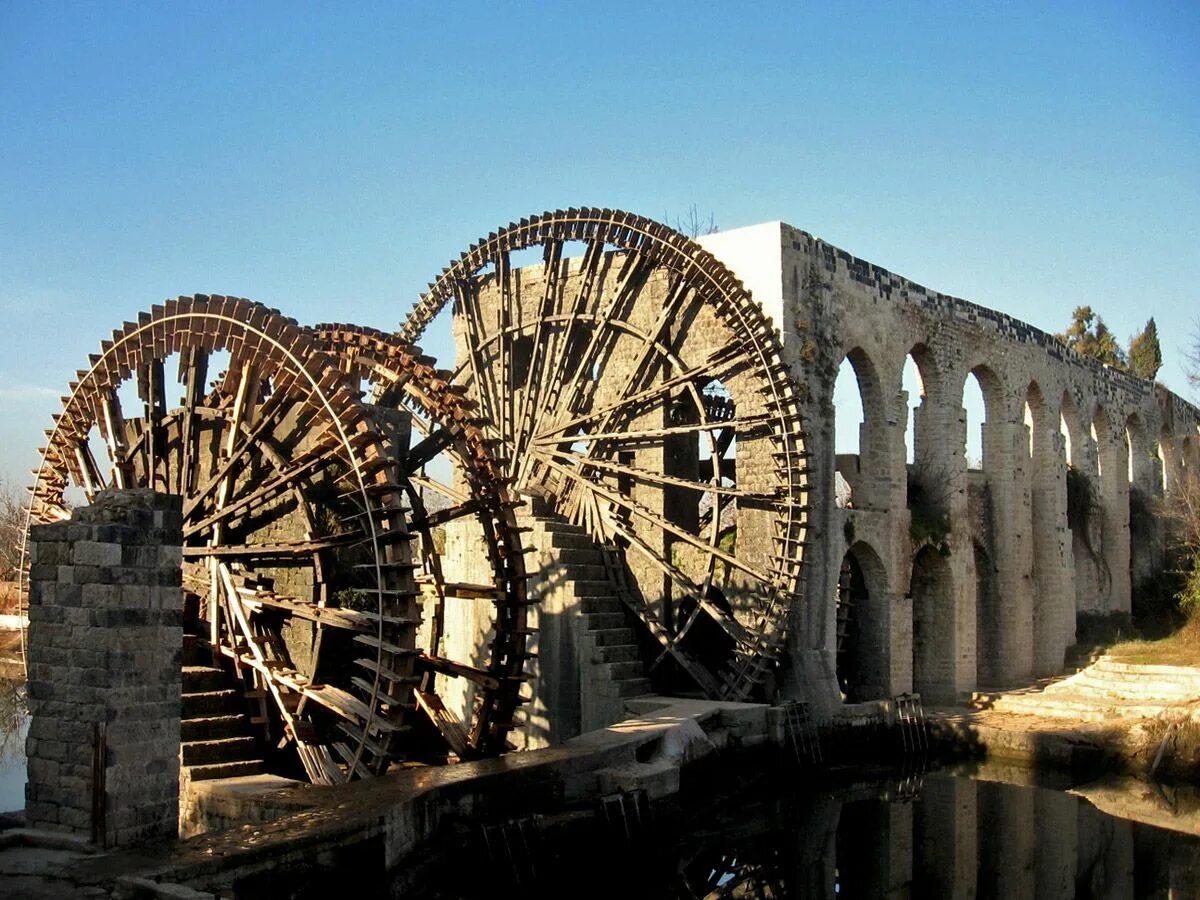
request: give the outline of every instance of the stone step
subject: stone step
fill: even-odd
[[[181,742],[216,740],[226,738],[243,736],[246,732],[248,723],[244,715],[219,715],[181,719]]]
[[[1130,674],[1146,677],[1162,677],[1189,682],[1193,681],[1200,682],[1200,667],[1158,665],[1150,664],[1141,664],[1125,662],[1106,655],[1099,658],[1090,668],[1096,671]]]
[[[650,680],[644,677],[633,679],[627,679],[610,683],[615,690],[615,696],[625,698],[639,696],[651,693],[652,689]]]
[[[644,667],[639,659],[601,663],[600,668],[608,681],[613,682],[645,678]]]
[[[1130,675],[1116,676],[1112,673],[1095,673],[1085,671],[1048,687],[1045,693],[1089,693],[1101,697],[1149,700],[1186,700],[1200,698],[1200,690],[1196,685],[1170,681],[1157,677],[1138,677]]]
[[[570,566],[573,574],[576,568],[583,568],[594,569],[599,574],[603,573],[603,561],[598,551],[593,548],[555,548],[554,558],[557,565]]]
[[[243,712],[242,691],[228,689],[182,694],[181,719],[188,719],[215,716],[225,714],[234,714]]]
[[[210,666],[194,665],[185,665],[182,669],[182,690],[183,694],[220,690],[226,686],[228,677],[222,669]]]
[[[607,573],[601,564],[568,563],[569,568],[561,568],[562,561],[555,557],[551,565],[544,570],[529,569],[530,578],[543,578],[555,585],[563,584],[568,588],[573,581],[582,581],[586,582],[601,581],[607,583]]]
[[[587,550],[597,554],[595,543],[590,536],[581,531],[564,531],[544,529],[545,544],[557,550]]]
[[[182,762],[184,766],[209,765],[218,763],[237,762],[256,759],[257,753],[257,743],[254,738],[238,736],[211,740],[189,741],[182,743]]]
[[[619,610],[615,612],[592,613],[584,612],[581,617],[585,631],[592,631],[606,629],[625,627],[626,623],[624,614]]]
[[[623,613],[623,603],[611,594],[607,596],[587,596],[578,598],[578,605],[581,613],[587,615],[600,614]]]
[[[586,633],[597,647],[601,647],[617,645],[634,645],[634,636],[632,630],[627,627],[617,627],[592,630]]]
[[[258,759],[192,766],[188,768],[188,773],[192,780],[196,781],[238,777],[259,774],[263,769],[263,761]]]
[[[587,597],[604,597],[616,599],[613,586],[608,580],[576,580],[563,586],[571,590],[573,596],[579,599]]]
[[[1091,722],[1111,721],[1115,718],[1153,718],[1170,709],[1186,709],[1186,704],[1150,703],[1135,701],[1125,701],[1113,698],[1100,702],[1094,697],[1063,694],[1048,696],[1044,694],[1019,694],[1004,697],[992,707],[995,711],[1027,715],[1075,719]]]
[[[182,666],[211,666],[213,661],[209,643],[196,635],[184,633],[183,637],[182,650]]]
[[[592,662],[601,664],[634,662],[640,660],[639,648],[634,643],[594,647],[591,656]]]

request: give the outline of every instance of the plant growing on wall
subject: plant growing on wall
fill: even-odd
[[[907,503],[910,513],[910,525],[909,530],[914,553],[926,544],[934,546],[943,557],[948,557],[951,553],[948,541],[951,529],[949,511],[952,490],[949,470],[920,455],[909,468],[907,482]]]
[[[1066,472],[1067,514],[1068,526],[1073,533],[1079,537],[1089,557],[1106,579],[1111,581],[1111,572],[1106,561],[1098,550],[1093,539],[1093,532],[1103,528],[1102,510],[1096,488],[1087,474],[1072,466],[1068,466]]]
[[[1184,584],[1178,595],[1180,611],[1189,617],[1200,615],[1200,477],[1192,469],[1182,469],[1174,483],[1174,489],[1163,498],[1160,504],[1162,514],[1172,526],[1171,532],[1174,548],[1179,555],[1184,572]]]

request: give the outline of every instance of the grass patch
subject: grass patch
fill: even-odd
[[[1108,655],[1129,663],[1152,665],[1200,666],[1200,614],[1193,613],[1180,629],[1165,637],[1157,639],[1135,639],[1120,641],[1107,648]]]

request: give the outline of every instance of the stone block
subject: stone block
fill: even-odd
[[[74,545],[72,560],[77,565],[104,567],[120,565],[122,561],[122,549],[119,543],[108,543],[96,541],[80,541]]]

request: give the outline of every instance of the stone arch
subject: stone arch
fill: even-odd
[[[1024,424],[1028,432],[1027,450],[1035,461],[1040,450],[1048,449],[1049,427],[1049,410],[1041,388],[1036,380],[1030,380],[1025,392],[1023,414]]]
[[[932,420],[934,402],[942,393],[939,371],[931,351],[924,342],[919,341],[910,347],[902,363],[902,389],[908,396],[905,410],[905,429],[906,463],[913,463],[919,455],[929,453],[930,438],[934,436],[931,429],[937,429]]]
[[[858,541],[848,549],[843,558],[838,596],[839,611],[838,621],[837,671],[839,684],[846,702],[860,702],[882,698],[888,695],[891,645],[890,638],[890,606],[888,600],[888,578],[886,567],[873,547],[863,541]]]
[[[1085,437],[1078,409],[1074,399],[1069,391],[1064,390],[1060,403],[1060,422],[1059,427],[1064,439],[1064,454],[1067,467],[1073,467],[1079,465],[1085,444]]]
[[[1200,466],[1200,443],[1194,435],[1185,435],[1180,442],[1180,469],[1184,475]]]
[[[964,377],[959,393],[966,428],[963,452],[969,468],[977,468],[988,471],[989,458],[994,454],[989,451],[989,441],[987,436],[990,430],[989,425],[996,423],[1003,406],[1004,389],[1003,382],[992,367],[981,363],[970,369]],[[971,429],[972,419],[968,395],[972,377],[982,399],[982,408],[978,435]],[[973,460],[971,451],[977,437],[979,441],[978,460]],[[977,467],[970,466],[973,461],[978,463]]]
[[[1129,457],[1127,473],[1130,484],[1143,489],[1151,489],[1155,479],[1154,464],[1155,454],[1150,443],[1146,427],[1139,415],[1135,411],[1127,417],[1125,425],[1125,440]]]
[[[1163,531],[1154,510],[1155,499],[1161,495],[1162,484],[1161,465],[1156,448],[1141,417],[1135,411],[1126,418],[1124,433],[1128,463],[1127,469],[1129,484],[1128,510],[1130,559],[1131,605],[1135,598],[1150,599],[1156,590],[1156,584],[1165,564],[1164,554]]]
[[[1157,449],[1161,470],[1160,489],[1162,494],[1170,493],[1177,489],[1177,483],[1179,455],[1169,428],[1164,424],[1160,432]]]
[[[840,366],[834,389],[835,403],[844,401],[846,395],[842,389],[847,364],[853,373],[857,396],[861,409],[861,420],[858,425],[858,433],[850,443],[856,446],[857,452],[848,452],[837,432],[837,419],[843,419],[837,414],[835,421],[835,497],[839,506],[853,506],[859,508],[870,508],[877,503],[876,486],[886,475],[887,444],[886,417],[886,403],[883,395],[882,382],[875,363],[862,345],[851,348],[845,355]]]
[[[910,586],[913,622],[913,689],[928,700],[950,700],[955,696],[955,664],[957,648],[956,634],[955,595],[952,570],[946,558],[934,547],[926,545],[916,555],[913,562]]]

